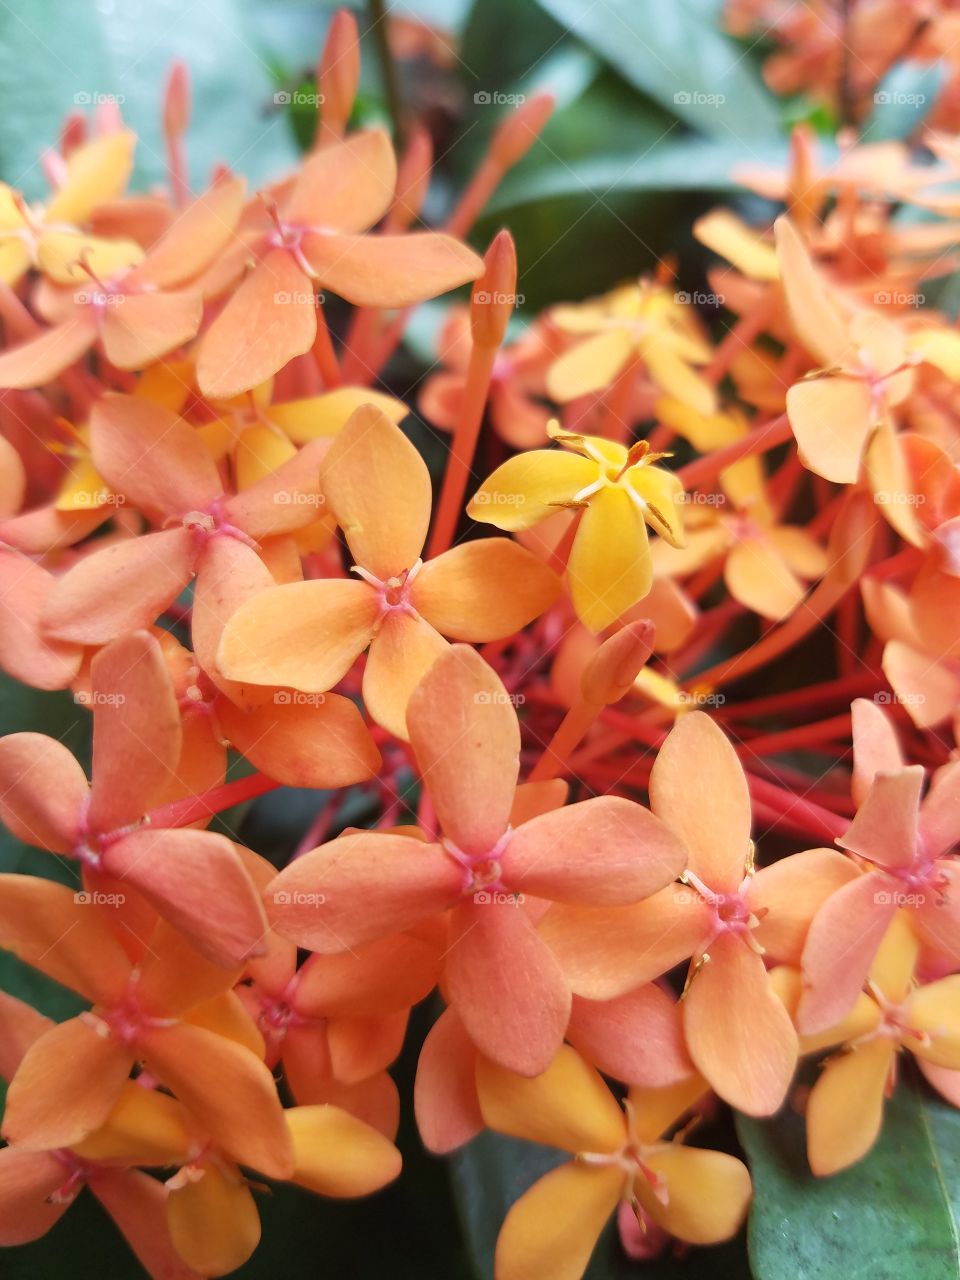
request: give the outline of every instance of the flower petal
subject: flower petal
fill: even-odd
[[[465,245],[451,236],[435,232],[417,232],[399,235],[306,234],[303,240],[303,252],[320,284],[356,306],[398,308],[438,296],[481,276],[484,268],[483,260]]]
[[[17,733],[0,738],[0,818],[14,836],[25,843],[59,853],[70,853],[78,840],[78,823],[88,796],[87,781],[77,760],[60,741],[37,733]]]
[[[873,425],[870,391],[863,380],[840,377],[816,377],[793,384],[786,396],[787,410],[802,462],[808,468],[826,479],[840,483],[855,483],[859,475],[864,447]]]
[[[266,898],[271,922],[280,934],[323,954],[332,954],[358,947],[410,927],[453,904],[461,894],[463,873],[459,865],[436,845],[403,835],[367,832],[345,835],[296,859],[268,887]],[[357,902],[363,902],[363,911],[357,911]]]
[[[46,638],[41,632],[41,620],[49,595],[56,585],[56,579],[42,567],[12,549],[0,549],[0,665],[9,675],[36,688],[48,690],[64,688],[75,678],[81,664],[82,650],[71,644]]]
[[[877,773],[848,830],[836,842],[876,865],[893,870],[909,867],[917,856],[920,800],[925,778],[923,766],[913,765],[888,773]]]
[[[733,547],[727,557],[724,568],[724,578],[731,595],[742,605],[766,618],[778,621],[790,615],[806,594],[806,586],[794,573],[769,540],[753,537],[740,542]]]
[[[653,572],[645,521],[624,487],[607,485],[589,499],[575,536],[567,567],[571,595],[577,615],[592,631],[597,632],[610,625],[648,593],[652,583]]]
[[[64,1165],[54,1152],[27,1150],[6,1146],[0,1152],[0,1246],[6,1247],[27,1243],[43,1236],[60,1218],[72,1202],[65,1197],[55,1201],[54,1194],[63,1184],[68,1176]]]
[[[516,713],[508,694],[494,671],[473,649],[457,644],[437,660],[411,696],[407,711],[407,725],[417,761],[444,833],[467,855],[480,855],[492,850],[507,829],[519,771],[520,734]]]
[[[544,814],[514,829],[502,860],[505,880],[511,889],[560,902],[597,906],[614,906],[638,901],[663,888],[678,876],[686,863],[686,849],[667,827],[642,806],[619,796],[600,796]]]
[[[250,537],[259,540],[297,530],[312,523],[325,512],[325,500],[320,484],[321,465],[328,448],[326,441],[316,441],[308,445],[224,503],[224,516],[227,521],[241,529]]]
[[[644,1209],[661,1227],[678,1240],[695,1245],[711,1245],[730,1239],[738,1231],[746,1216],[752,1195],[750,1173],[741,1161],[728,1153],[670,1144],[662,1147],[646,1158],[645,1163],[652,1173],[664,1180],[668,1200],[664,1204],[644,1176],[636,1178],[635,1191]]]
[[[633,353],[635,343],[625,327],[595,334],[574,345],[554,361],[547,372],[547,388],[550,398],[561,404],[566,403],[580,396],[603,390],[613,382]]]
[[[934,773],[929,792],[923,802],[920,821],[924,856],[936,858],[948,853],[960,838],[960,761],[953,761],[943,766]]]
[[[808,1161],[813,1173],[820,1177],[832,1175],[860,1160],[872,1147],[880,1131],[883,1115],[883,1101],[896,1047],[892,1039],[880,1037],[833,1058],[827,1063],[810,1094],[806,1111]]]
[[[284,218],[295,225],[355,232],[363,231],[380,220],[392,201],[396,177],[396,163],[392,146],[386,132],[381,129],[367,129],[352,134],[349,138],[320,148],[305,159],[290,197],[284,207]]]
[[[715,892],[737,892],[743,878],[749,849],[751,822],[751,805],[746,779],[736,752],[723,731],[703,712],[695,711],[681,717],[662,744],[651,773],[649,788],[652,811],[678,835],[689,851],[689,868]]]
[[[910,1030],[926,1034],[930,1039],[928,1043],[915,1043],[912,1035],[906,1044],[918,1057],[939,1066],[955,1070],[960,1069],[960,975],[955,974],[920,987],[909,997],[908,1015]]]
[[[149,1276],[162,1276],[166,1280],[197,1280],[197,1275],[177,1254],[170,1239],[166,1217],[167,1191],[158,1180],[138,1170],[121,1170],[101,1169],[94,1180],[91,1190],[117,1225]]]
[[[285,1112],[294,1150],[294,1169],[292,1180],[321,1195],[343,1198],[367,1195],[381,1188],[399,1176],[402,1160],[398,1149],[377,1130],[336,1105],[297,1106]]]
[[[203,1276],[223,1276],[241,1266],[250,1258],[260,1241],[261,1233],[259,1213],[248,1183],[236,1167],[210,1161],[199,1166],[199,1178],[191,1177],[168,1191],[166,1215],[171,1242],[177,1253],[187,1265]]]
[[[159,359],[196,336],[202,319],[203,301],[200,292],[146,292],[123,294],[116,303],[102,308],[101,337],[104,350],[111,363],[121,370],[139,370]]]
[[[530,1077],[544,1070],[560,1047],[569,1018],[571,995],[556,959],[539,936],[523,906],[494,901],[484,902],[478,897],[459,906],[451,917],[449,946],[446,956],[444,987],[468,1034],[483,1054],[511,1070]]]
[[[806,936],[813,917],[830,895],[858,876],[858,872],[851,860],[833,849],[822,848],[805,851],[782,859],[761,870],[751,879],[747,894],[750,909],[761,919],[753,934],[756,942],[776,961],[799,965]]]
[[[395,934],[361,948],[336,955],[313,955],[300,970],[293,1003],[298,1013],[311,1017],[331,1017],[336,1015],[375,1016],[406,1009],[427,996],[436,984],[439,962],[438,947],[412,934]]]
[[[422,1143],[433,1154],[445,1154],[463,1145],[483,1129],[484,1123],[477,1096],[476,1079],[477,1050],[454,1009],[444,1009],[424,1040],[419,1055],[414,1091],[414,1105],[417,1125]]]
[[[726,932],[710,943],[710,959],[695,972],[683,997],[683,1020],[688,1049],[698,1070],[724,1100],[749,1115],[771,1115],[779,1108],[791,1083],[798,1055],[798,1039],[788,1012],[771,987],[762,959],[734,934]]]
[[[520,453],[506,461],[489,476],[468,504],[467,513],[476,521],[492,524],[506,532],[527,529],[573,502],[578,492],[598,479],[599,469],[596,461],[559,449],[541,449]]]
[[[881,707],[872,700],[860,698],[852,702],[851,711],[854,758],[852,786],[853,798],[858,807],[862,804],[877,773],[882,772],[894,773],[905,766],[895,729]]]
[[[408,735],[406,717],[410,700],[416,688],[430,671],[434,664],[449,648],[445,639],[426,621],[417,615],[395,610],[387,613],[371,642],[363,675],[362,687],[364,702],[371,717],[398,738],[405,741]]]
[[[655,983],[647,983],[624,995],[608,1001],[592,1001],[574,997],[566,1039],[590,1062],[607,1075],[631,1085],[666,1086],[688,1077],[693,1069],[684,1041],[678,1004]]]
[[[261,592],[241,605],[229,620],[223,632],[217,657],[218,670],[228,679],[260,685],[286,686],[309,692],[325,692],[343,677],[373,637],[380,608],[375,593],[366,582],[343,579],[322,579],[287,584]]]
[[[481,643],[511,635],[526,626],[554,603],[562,587],[556,575],[524,548],[506,538],[487,538],[459,544],[423,565],[411,587],[411,600],[415,608],[442,634],[454,639]],[[510,591],[504,591],[504,583],[510,583]]]
[[[43,386],[51,382],[86,353],[96,340],[96,329],[87,314],[79,313],[59,325],[43,331],[37,336],[3,351],[0,355],[0,387],[7,389],[29,389]]]

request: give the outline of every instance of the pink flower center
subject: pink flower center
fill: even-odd
[[[513,829],[509,827],[492,848],[479,854],[467,854],[446,837],[441,840],[442,847],[463,869],[463,883],[462,892],[464,897],[471,897],[483,892],[509,893],[502,881],[502,857],[508,845]]]
[[[377,594],[381,618],[392,612],[398,612],[416,616],[416,611],[411,601],[411,591],[412,585],[422,566],[422,560],[418,559],[413,566],[385,579],[380,579],[361,566],[354,565],[351,570],[369,584]]]
[[[203,509],[188,512],[181,519],[182,526],[193,534],[196,540],[202,545],[214,537],[223,536],[232,537],[254,550],[258,550],[258,544],[244,531],[226,519],[224,505],[221,499],[216,499]]]

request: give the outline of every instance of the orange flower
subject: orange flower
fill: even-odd
[[[443,977],[444,990],[481,1052],[529,1076],[544,1068],[560,1045],[570,1016],[570,993],[557,962],[534,928],[538,910],[526,897],[595,904],[633,902],[656,890],[682,869],[680,844],[643,807],[622,798],[599,797],[510,825],[518,774],[519,730],[516,713],[500,680],[473,650],[457,645],[439,658],[412,697],[407,719],[413,748],[444,834],[439,844],[403,835],[357,833],[346,836],[299,858],[273,882],[271,918],[277,931],[321,953],[334,954],[414,926],[452,908]]]
[[[550,605],[560,590],[556,576],[516,543],[502,538],[464,543],[424,563],[421,557],[431,511],[430,477],[423,460],[401,431],[379,409],[358,409],[332,446],[322,465],[322,491],[344,533],[359,581],[332,579],[290,584],[261,594],[239,608],[226,625],[218,656],[219,671],[228,679],[260,685],[281,685],[316,694],[331,688],[345,675],[359,655],[369,647],[363,678],[364,701],[372,717],[398,737],[406,738],[405,714],[410,695],[436,658],[448,649],[444,635],[477,643],[506,637],[526,625]]]
[[[530,1276],[550,1276],[552,1280],[580,1280],[603,1228],[622,1201],[682,1242],[700,1245],[717,1243],[734,1236],[746,1214],[752,1191],[749,1173],[743,1163],[729,1154],[684,1146],[681,1133],[671,1140],[663,1137],[706,1091],[705,1082],[695,1075],[666,1089],[630,1089],[622,1112],[600,1076],[566,1045],[543,1074],[529,1081],[481,1058],[477,1065],[477,1085],[484,1122],[496,1131],[570,1152],[575,1158],[545,1175],[515,1202],[507,1216],[497,1242],[495,1268],[496,1280],[518,1280]]]

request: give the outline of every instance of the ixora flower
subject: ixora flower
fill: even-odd
[[[960,1073],[960,975],[956,974],[919,986],[913,982],[920,944],[904,912],[897,913],[892,919],[872,963],[865,997],[857,1011],[860,1024],[856,1035],[849,1038],[838,1055],[829,1058],[811,1092],[806,1110],[808,1159],[812,1170],[818,1177],[836,1173],[867,1155],[882,1127],[884,1097],[891,1093],[896,1079],[897,1053],[906,1050],[915,1056],[922,1069],[932,1067],[931,1082],[937,1087],[940,1072]]]
[[[317,334],[316,288],[328,288],[358,306],[403,307],[443,293],[482,275],[483,260],[454,237],[434,232],[387,235],[364,234],[384,215],[392,203],[396,182],[396,160],[386,133],[373,129],[321,147],[306,160],[288,195],[276,203],[267,195],[261,217],[262,227],[249,244],[258,261],[201,341],[197,367],[199,386],[206,396],[229,397],[253,387],[311,348]]]
[[[477,1065],[477,1087],[484,1123],[496,1131],[570,1152],[575,1157],[544,1176],[518,1199],[508,1213],[496,1244],[496,1280],[524,1280],[528,1277],[549,1276],[553,1280],[580,1280],[605,1224],[624,1201],[683,1243],[702,1245],[718,1243],[735,1235],[746,1214],[752,1193],[750,1175],[742,1162],[729,1154],[683,1145],[682,1132],[671,1139],[663,1137],[708,1089],[706,1083],[695,1075],[671,1087],[630,1089],[622,1111],[600,1075],[571,1048],[565,1045],[545,1072],[533,1079],[525,1079],[481,1058]]]
[[[319,492],[320,461],[328,442],[318,439],[250,487],[233,495],[226,494],[217,468],[196,429],[168,409],[139,397],[115,394],[104,397],[94,408],[91,423],[92,455],[97,469],[113,490],[127,497],[140,511],[170,526],[135,537],[121,538],[107,546],[90,550],[60,578],[45,603],[44,628],[48,637],[90,645],[102,644],[134,628],[150,626],[197,573],[195,597],[199,602],[213,585],[204,568],[211,561],[210,550],[222,537],[236,539],[257,550],[262,543],[312,524],[323,504]]]
[[[496,469],[472,498],[467,509],[472,518],[507,531],[527,530],[565,507],[581,513],[566,568],[574,607],[581,620],[594,632],[607,627],[650,592],[654,576],[646,524],[676,547],[683,546],[681,508],[683,488],[678,477],[654,464],[667,455],[651,452],[648,443],[642,440],[629,447],[598,437],[566,434],[554,422],[549,433],[563,448],[559,450],[532,450],[513,457]]]
[[[117,899],[117,919],[129,917],[134,932],[153,908],[189,937],[193,945],[214,963],[234,966],[261,947],[266,923],[260,899],[234,845],[223,835],[195,829],[156,829],[142,821],[152,804],[189,791],[178,776],[183,740],[180,715],[170,675],[156,639],[140,631],[113,643],[95,656],[91,668],[94,739],[92,781],[89,785],[77,760],[58,740],[35,733],[19,733],[0,738],[0,817],[18,839],[80,862],[87,894]]]
[[[808,924],[821,902],[856,873],[844,856],[830,849],[808,850],[754,873],[749,792],[743,771],[729,740],[703,711],[683,715],[663,743],[650,777],[652,811],[682,840],[689,858],[680,885],[672,885],[633,906],[604,909],[565,905],[554,906],[544,918],[539,931],[556,955],[576,994],[593,999],[609,999],[663,974],[687,958],[693,958],[682,1002],[685,1041],[695,1066],[720,1096],[747,1114],[766,1115],[778,1110],[795,1069],[799,1042],[790,1017],[771,986],[763,957],[798,963]]]
[[[960,891],[957,886],[957,863],[949,856],[960,837],[960,761],[950,762],[934,772],[927,795],[923,796],[925,772],[921,765],[905,765],[893,727],[877,704],[860,698],[853,705],[855,767],[853,792],[859,806],[851,826],[836,842],[851,853],[863,870],[826,900],[814,916],[803,952],[804,993],[797,1015],[799,1029],[812,1034],[836,1022],[853,1006],[877,949],[899,908],[907,915],[924,944],[955,965],[960,959]]]
[[[431,514],[431,484],[424,460],[395,424],[373,406],[357,410],[331,447],[322,464],[321,486],[354,558],[357,578],[316,580],[288,584],[256,596],[237,610],[224,629],[217,662],[222,676],[258,685],[283,685],[307,692],[322,692],[336,685],[363,651],[369,649],[363,676],[363,698],[372,717],[398,737],[406,738],[406,707],[413,689],[448,646],[444,636],[478,643],[508,637],[541,614],[559,595],[559,579],[530,553],[509,539],[493,538],[464,543],[426,562],[420,560]]]
[[[456,645],[438,659],[411,698],[407,718],[412,746],[443,833],[440,843],[399,834],[361,833],[344,836],[297,859],[267,889],[271,921],[278,932],[316,951],[331,954],[354,948],[450,911],[442,984],[476,1046],[490,1058],[529,1076],[543,1070],[558,1049],[570,1018],[571,994],[555,958],[536,932],[534,898],[599,905],[637,901],[664,885],[683,869],[681,844],[643,806],[619,797],[600,797],[544,813],[512,827],[509,820],[516,799],[520,737],[517,716],[502,682],[474,650]]]

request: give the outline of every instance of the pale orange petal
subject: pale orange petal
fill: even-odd
[[[895,1052],[895,1042],[882,1036],[830,1060],[810,1093],[806,1111],[808,1160],[814,1175],[823,1177],[836,1173],[861,1159],[872,1147],[880,1131],[883,1115],[883,1099]]]
[[[71,852],[77,843],[79,822],[88,791],[85,775],[73,755],[56,739],[34,733],[19,733],[0,738],[0,818],[16,837],[28,844],[60,853]]]
[[[402,307],[440,295],[477,278],[483,273],[483,260],[465,245],[450,236],[434,232],[416,232],[405,235],[386,235],[306,234],[303,240],[303,251],[320,285],[331,290],[355,306]]]

